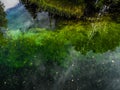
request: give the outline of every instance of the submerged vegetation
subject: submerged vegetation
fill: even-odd
[[[72,26],[66,26],[60,29],[61,30],[56,30],[55,32],[34,28],[25,33],[23,33],[19,31],[18,34],[14,34],[18,32],[13,31],[9,31],[4,42],[0,41],[1,45],[1,50],[0,52],[2,56],[0,58],[1,63],[6,62],[4,63],[12,64],[12,66],[19,67],[23,66],[26,64],[32,65],[32,61],[33,63],[35,58],[36,58],[44,61],[40,61],[45,63],[49,62],[52,66],[52,63],[56,62],[56,64],[62,65],[63,62],[64,64],[65,59],[69,54],[69,49],[73,47],[74,47],[75,50],[79,51],[84,54],[92,50],[93,52],[97,53],[101,53],[105,52],[109,50],[114,50],[120,43],[120,28],[120,24],[119,24],[112,22],[107,22],[103,21],[105,22],[100,22],[92,23],[89,25],[82,25],[81,23],[70,25]],[[37,30],[37,34],[36,32]],[[5,57],[4,55],[5,53]]]
[[[28,31],[27,32],[15,31],[7,31],[6,34],[5,38],[0,38],[0,56],[1,54],[0,61],[1,74],[0,76],[1,80],[0,82],[2,86],[0,86],[0,89],[3,90],[15,89],[19,87],[19,90],[26,90],[26,87],[28,90],[32,90],[33,87],[42,90],[46,89],[46,88],[50,90],[74,90],[82,88],[82,90],[85,90],[90,88],[100,90],[106,90],[104,85],[108,85],[111,83],[107,82],[111,76],[112,77],[111,81],[112,80],[119,78],[119,71],[118,67],[116,63],[119,63],[119,60],[113,60],[114,58],[119,56],[119,52],[114,54],[108,53],[111,52],[110,50],[115,50],[120,44],[120,24],[113,22],[108,22],[104,21],[102,22],[97,22],[86,25],[82,25],[82,23],[74,24],[69,26],[65,26],[62,28],[55,31],[52,31],[44,29],[36,28],[32,28]],[[113,85],[116,85],[118,81],[114,81],[114,84],[110,86],[111,90],[113,90]],[[108,58],[108,54],[112,54],[111,59],[109,56]],[[109,52],[105,54],[100,54],[105,52]],[[93,87],[93,85],[98,85],[97,87]],[[92,84],[88,84],[92,82],[94,83]],[[78,85],[81,84],[80,88]],[[95,54],[96,53],[100,53],[99,54]],[[108,89],[110,88],[106,86]],[[114,75],[113,73],[114,70]],[[76,84],[73,83],[78,83]],[[39,84],[40,86],[37,85]]]
[[[120,86],[115,88],[115,85],[119,86],[120,80],[119,62],[120,52],[120,36],[120,25],[119,8],[120,0],[107,0],[109,1],[101,0],[42,0],[20,0],[25,4],[26,8],[30,11],[34,18],[36,19],[35,15],[40,11],[46,11],[50,14],[50,19],[55,17],[56,23],[56,27],[54,30],[48,29],[43,28],[31,27],[24,31],[22,29],[14,30],[8,30],[0,32],[0,90],[17,90],[15,89],[22,90],[120,90]],[[7,21],[5,18],[5,13],[3,9],[3,5],[0,3],[0,27],[6,27]],[[112,82],[112,86],[109,82]],[[1,30],[5,28],[0,28]]]

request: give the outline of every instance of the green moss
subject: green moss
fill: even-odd
[[[65,26],[55,31],[42,30],[37,28],[28,32],[24,33],[25,34],[19,33],[19,35],[15,38],[14,38],[17,34],[12,33],[8,33],[9,38],[11,35],[11,38],[2,40],[0,41],[1,45],[0,50],[1,57],[0,58],[0,63],[4,63],[10,66],[15,67],[20,67],[27,66],[36,65],[36,61],[38,66],[39,65],[42,63],[49,66],[53,66],[55,63],[61,66],[62,66],[66,65],[64,63],[68,61],[67,57],[69,57],[69,53],[70,48],[74,47],[75,50],[79,51],[84,54],[92,50],[93,52],[97,53],[101,53],[105,52],[109,50],[114,50],[118,45],[119,47],[120,39],[120,24],[118,23],[108,22],[102,21],[104,22],[97,22],[86,25],[82,25],[81,21],[80,23]],[[36,32],[33,32],[37,30],[37,34]]]
[[[81,26],[81,24],[74,24],[69,26],[65,26],[63,30],[64,33],[66,38],[70,40],[73,45],[74,47],[75,45],[75,49],[82,52],[83,53],[85,53],[91,50],[92,50],[97,53],[104,52],[108,50],[112,50],[116,48],[116,46],[119,46],[119,43],[120,39],[118,38],[120,33],[119,29],[120,24],[109,22],[94,22],[96,23],[91,23],[91,25]]]

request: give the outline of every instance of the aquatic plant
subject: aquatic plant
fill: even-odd
[[[74,89],[72,90],[82,88],[82,90],[84,90],[90,88],[100,90],[106,90],[106,87],[101,87],[107,84],[107,89],[109,85],[113,89],[114,85],[118,84],[119,72],[118,65],[119,67],[119,53],[120,49],[115,49],[118,45],[119,47],[120,39],[120,35],[119,37],[120,31],[120,25],[119,23],[111,22],[107,22],[103,21],[105,22],[97,22],[86,25],[82,25],[82,23],[79,23],[65,26],[55,31],[45,30],[47,29],[33,28],[28,31],[29,32],[13,31],[8,31],[6,37],[4,37],[4,40],[0,39],[0,56],[1,54],[0,61],[1,74],[0,76],[1,80],[0,82],[2,86],[0,88],[2,90],[6,89],[6,90],[20,87],[20,89],[27,89],[31,90],[33,87],[41,89],[45,88],[43,87],[38,86],[38,84],[42,86],[44,86],[44,85],[51,90],[63,90],[70,89],[68,90]],[[114,83],[112,86],[108,81],[114,81]],[[81,84],[80,88],[76,85],[78,85]],[[92,84],[88,84],[92,82],[94,82]],[[112,77],[112,79],[108,78]],[[111,56],[108,55],[111,54]],[[100,53],[98,54],[95,53]]]
[[[33,28],[33,30],[29,30],[29,32],[17,34],[16,35],[13,33],[8,32],[7,38],[8,36],[9,38],[4,41],[5,42],[0,41],[1,45],[1,50],[0,52],[2,56],[0,58],[1,63],[6,62],[4,63],[8,63],[8,65],[17,67],[21,67],[25,65],[33,65],[34,60],[40,60],[40,62],[46,64],[46,65],[50,64],[51,66],[55,63],[60,65],[64,64],[65,60],[66,57],[69,56],[69,49],[73,47],[74,47],[75,50],[79,51],[84,54],[92,50],[93,52],[97,53],[101,53],[105,52],[109,50],[114,50],[118,45],[119,47],[120,37],[119,39],[120,30],[119,32],[120,27],[119,26],[120,24],[111,22],[107,22],[103,21],[105,22],[98,22],[83,26],[81,23],[70,25],[64,27],[59,30],[59,29],[56,31],[50,31],[44,30],[37,28]],[[36,32],[37,29],[37,34]]]
[[[25,31],[19,30],[9,30],[4,33],[4,35],[0,34],[0,90],[48,90],[90,90],[88,89],[95,90],[119,90],[120,79],[120,65],[119,67],[120,62],[119,57],[120,59],[120,48],[118,48],[120,45],[120,23],[112,21],[108,16],[112,17],[112,10],[114,11],[113,16],[119,14],[118,9],[116,11],[112,9],[106,17],[99,17],[99,14],[103,14],[101,12],[102,10],[105,11],[104,8],[106,9],[106,5],[111,4],[112,1],[112,4],[118,5],[119,0],[109,0],[110,1],[100,0],[66,0],[62,1],[58,0],[23,0],[29,8],[34,11],[33,14],[35,14],[40,10],[47,11],[51,14],[58,15],[60,20],[57,24],[57,28],[53,30],[47,30],[49,29],[31,27]],[[87,15],[92,18],[87,18],[91,20],[84,21],[79,19],[83,13]],[[97,11],[101,11],[94,17],[91,17],[93,12],[93,16]],[[80,11],[82,6],[82,14],[78,9],[80,5]],[[88,10],[87,13],[83,10]],[[76,10],[75,13],[73,10]]]

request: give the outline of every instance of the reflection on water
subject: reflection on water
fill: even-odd
[[[45,28],[54,29],[55,27],[55,19],[53,19],[49,17],[49,13],[47,12],[42,11],[42,12],[37,13],[37,17],[36,18],[35,23],[37,26],[38,27]]]
[[[5,9],[4,7],[5,12],[6,10],[15,6],[19,3],[19,0],[0,0],[3,4],[4,2]]]
[[[8,23],[8,28],[11,30],[21,29],[25,29],[29,27],[29,26],[33,24],[34,21],[31,16],[25,8],[20,2],[19,4],[18,4],[14,7],[9,9],[6,11],[7,15]]]
[[[50,19],[48,12],[39,12],[37,15],[36,19],[33,19],[33,18],[30,14],[26,9],[23,4],[19,3],[17,5],[13,7],[6,10],[7,16],[6,16],[8,20],[8,28],[11,30],[17,30],[15,29],[26,30],[28,28],[38,27],[42,28],[46,28],[53,29],[55,28],[55,21],[54,19]]]

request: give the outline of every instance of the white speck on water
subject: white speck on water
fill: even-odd
[[[71,81],[74,82],[73,78]]]
[[[116,61],[112,60],[112,64],[113,63]]]
[[[5,84],[7,84],[6,80],[4,83]]]

